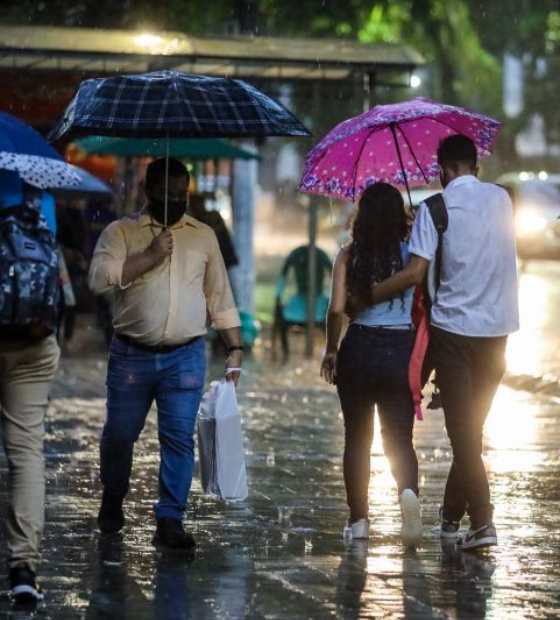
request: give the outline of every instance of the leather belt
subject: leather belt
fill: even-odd
[[[170,345],[147,345],[140,343],[128,336],[115,333],[114,335],[117,339],[126,344],[140,350],[156,354],[168,353],[192,343],[200,337],[196,337],[182,344]]]

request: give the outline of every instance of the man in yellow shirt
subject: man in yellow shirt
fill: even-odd
[[[89,274],[90,286],[95,294],[114,291],[115,301],[113,326],[115,333],[110,350],[107,379],[107,417],[101,440],[100,451],[103,495],[97,523],[104,534],[118,532],[124,525],[123,501],[128,489],[133,457],[133,447],[143,428],[147,414],[154,400],[157,406],[161,459],[159,478],[159,501],[154,506],[157,526],[154,544],[174,548],[195,547],[193,536],[183,530],[182,521],[191,484],[194,464],[194,428],[205,379],[205,341],[207,310],[230,351],[226,363],[226,378],[237,383],[242,360],[240,322],[215,234],[209,227],[186,215],[189,179],[188,171],[180,161],[170,158],[168,162],[167,208],[165,202],[166,159],[157,159],[148,166],[145,182],[147,204],[138,212],[110,224],[101,235],[95,249]]]

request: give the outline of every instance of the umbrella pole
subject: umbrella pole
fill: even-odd
[[[316,317],[316,303],[318,291],[317,290],[317,233],[318,199],[315,195],[311,195],[309,207],[309,221],[308,260],[307,277],[308,281],[307,302],[306,331],[306,341],[305,354],[308,359],[313,358],[314,348]]]
[[[169,159],[170,145],[169,132],[166,132],[166,156],[165,179],[165,186],[164,209],[164,225],[167,229],[168,217],[168,191],[169,169]]]
[[[396,148],[399,161],[403,175],[405,185],[409,201],[410,208],[412,209],[412,201],[406,173],[398,141],[394,124],[390,124],[390,128],[394,138]]]

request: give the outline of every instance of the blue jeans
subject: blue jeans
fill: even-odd
[[[201,399],[205,376],[205,341],[201,337],[167,353],[154,353],[137,348],[114,337],[110,349],[107,380],[107,417],[100,444],[101,469],[101,480],[105,490],[113,494],[123,495],[127,493],[132,465],[134,444],[143,429],[148,412],[155,398],[158,415],[158,435],[160,443],[159,502],[154,507],[156,518],[182,519],[190,489],[194,466],[194,434],[196,418]]]
[[[413,445],[414,408],[408,381],[408,368],[415,337],[414,331],[384,329],[351,324],[341,344],[337,359],[337,374],[336,381],[345,424],[344,475],[351,522],[368,517],[368,490],[370,475],[370,453],[374,427],[374,406],[378,407],[383,446],[397,484],[399,494],[409,487],[418,495],[418,461]]]

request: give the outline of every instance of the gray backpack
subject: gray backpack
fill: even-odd
[[[57,246],[55,238],[43,216],[35,208],[27,204],[0,209],[0,339],[24,339],[37,340],[43,338],[56,331],[58,318],[60,295]]]

